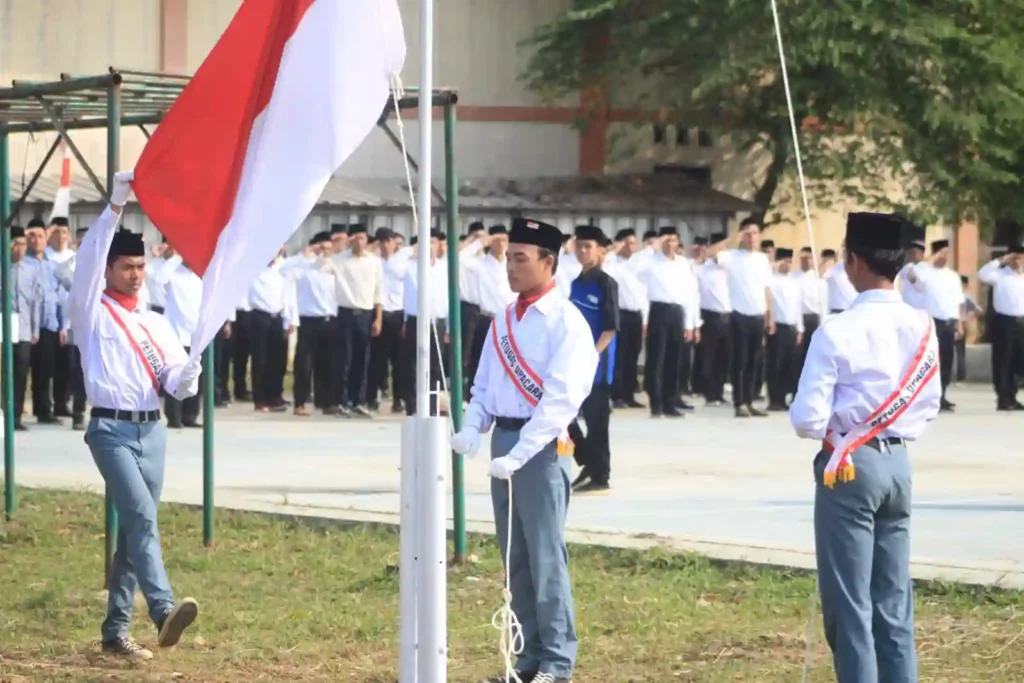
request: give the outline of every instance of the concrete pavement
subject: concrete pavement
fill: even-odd
[[[651,420],[641,411],[618,411],[612,416],[613,490],[611,496],[573,498],[568,526],[572,540],[622,546],[666,545],[724,558],[813,568],[812,483],[811,464],[816,444],[794,438],[785,414],[762,420],[735,421],[730,408],[701,408],[683,420]],[[912,449],[915,471],[913,554],[915,576],[1024,588],[1024,413],[995,413],[991,390],[981,385],[951,389],[951,398],[960,404],[957,413],[940,417]],[[392,417],[366,421],[254,414],[239,405],[217,412],[215,481],[218,506],[294,514],[396,522],[398,509],[400,421]],[[17,437],[17,477],[20,485],[100,489],[101,482],[80,434],[61,427],[39,427]],[[202,437],[198,431],[171,433],[164,500],[185,503],[202,502]],[[485,463],[473,459],[466,466],[466,506],[470,530],[493,531]]]

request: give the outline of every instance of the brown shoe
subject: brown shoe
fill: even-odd
[[[769,413],[756,409],[752,405],[748,406],[749,414],[754,417],[767,417]]]
[[[750,406],[742,405],[735,408],[735,416],[738,418],[748,418],[752,416]]]
[[[340,412],[339,407],[335,406],[331,406],[323,409],[323,414],[329,416],[338,415]]]
[[[304,406],[298,406],[294,408],[293,413],[296,416],[300,416],[307,417],[311,415],[310,411]]]

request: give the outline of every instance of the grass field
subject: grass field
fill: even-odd
[[[0,524],[0,682],[29,681],[93,682],[104,681],[313,681],[394,682],[396,658],[398,536],[394,528],[275,518],[251,513],[218,512],[215,548],[200,547],[201,512],[173,504],[162,508],[161,524],[167,568],[178,596],[192,595],[200,601],[202,616],[177,649],[157,652],[155,660],[138,666],[110,660],[97,654],[98,627],[106,606],[102,588],[102,500],[93,495],[22,489],[15,522]],[[577,681],[625,682],[686,681],[799,682],[814,579],[785,571],[716,565],[697,557],[656,551],[641,552],[577,546],[570,549],[581,644]],[[1024,678],[1024,617],[1020,593],[929,584],[918,591],[918,638],[923,681],[1020,683]],[[502,572],[492,539],[473,536],[471,544],[480,561],[449,571],[450,681],[475,681],[500,670],[496,632],[489,627],[492,613],[499,606]],[[832,681],[828,654],[816,622],[812,641],[810,681]],[[155,649],[155,633],[140,609],[134,636]]]

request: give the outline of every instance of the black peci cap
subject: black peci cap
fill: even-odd
[[[593,241],[602,244],[605,238],[605,235],[602,229],[597,226],[584,225],[576,227],[576,240]]]
[[[508,240],[512,243],[534,245],[555,253],[559,251],[563,243],[562,233],[558,228],[550,224],[525,218],[517,218],[513,220]]]

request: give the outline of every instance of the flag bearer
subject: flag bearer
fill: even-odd
[[[490,343],[485,344],[462,431],[453,437],[452,446],[458,453],[471,454],[479,448],[480,434],[494,427],[491,443],[492,497],[499,545],[504,556],[511,533],[511,550],[504,559],[511,586],[512,608],[523,626],[524,647],[514,667],[522,680],[537,683],[561,683],[569,681],[576,661],[577,641],[564,535],[564,527],[570,490],[568,458],[559,457],[560,442],[591,389],[599,360],[591,331],[580,311],[557,291],[554,278],[562,236],[555,226],[518,217],[511,226],[508,255],[509,284],[519,298],[495,319]],[[511,528],[507,525],[510,505],[512,512]],[[509,501],[509,478],[513,497]]]
[[[132,172],[116,174],[109,205],[82,242],[68,302],[74,338],[81,351],[87,397],[93,407],[85,440],[112,496],[119,516],[117,547],[109,578],[108,615],[101,628],[103,652],[132,659],[151,659],[153,654],[139,645],[129,636],[129,624],[136,588],[141,588],[162,647],[174,646],[199,612],[195,601],[189,598],[175,604],[163,562],[157,525],[157,508],[163,482],[166,434],[159,412],[161,386],[178,400],[197,394],[202,364],[190,360],[165,318],[140,306],[137,296],[145,276],[145,248],[140,235],[117,229],[124,204],[131,195]]]
[[[827,320],[814,334],[789,418],[799,436],[823,442],[813,465],[816,487],[814,515],[817,563],[825,635],[831,648],[838,683],[916,683],[918,677],[913,618],[913,592],[910,573],[911,470],[907,444],[921,436],[927,421],[937,416],[941,394],[938,345],[932,318],[905,303],[893,285],[903,264],[907,222],[894,215],[852,213],[847,220],[845,271],[857,294],[847,310]]]

